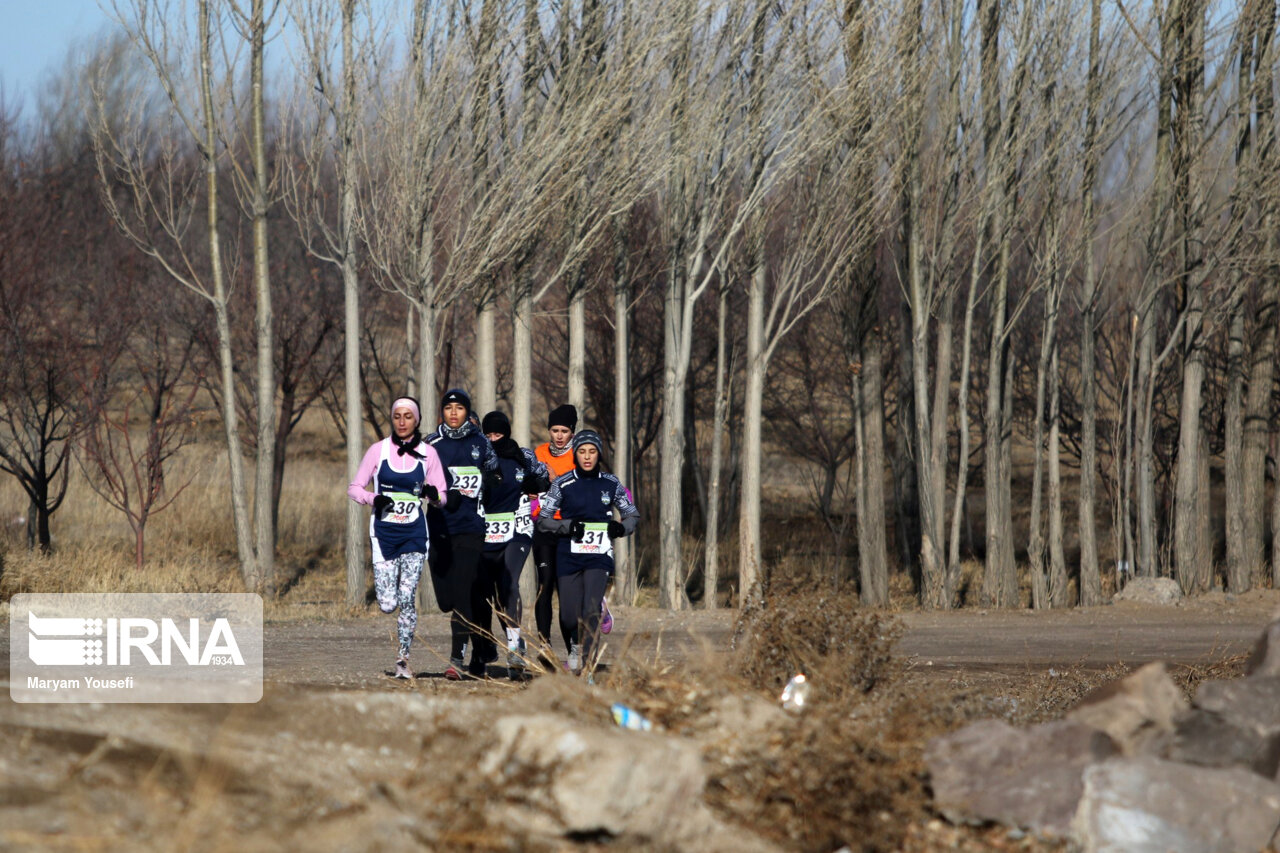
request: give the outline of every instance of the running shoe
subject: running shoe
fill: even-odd
[[[407,660],[403,658],[399,658],[396,663],[394,677],[398,679],[412,679],[414,675],[410,668]]]
[[[446,679],[454,681],[462,680],[464,671],[464,665],[462,660],[451,660],[449,665],[446,669],[443,674]]]
[[[581,668],[581,648],[579,643],[572,643],[570,650],[567,665],[568,670],[576,674]]]
[[[602,612],[600,626],[601,633],[608,634],[612,631],[614,621],[610,610],[607,604],[607,599],[602,597]]]
[[[524,640],[522,639],[508,644],[507,661],[507,669],[510,680],[521,680],[525,666],[525,660],[524,656],[525,648]]]

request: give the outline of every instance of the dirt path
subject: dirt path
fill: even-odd
[[[503,720],[523,720],[538,713],[615,738],[607,704],[617,698],[606,680],[596,688],[570,678],[539,678],[522,688],[506,679],[504,666],[491,667],[491,680],[454,683],[440,677],[449,633],[446,619],[434,613],[423,619],[413,661],[422,676],[409,683],[386,677],[394,647],[394,618],[378,615],[349,620],[269,622],[266,627],[264,697],[254,705],[49,705],[0,702],[0,849],[274,849],[357,850],[528,846],[525,831],[507,826],[496,803],[550,801],[538,786],[520,794],[476,771]],[[1280,594],[1267,592],[1231,599],[1211,596],[1180,607],[1115,606],[1044,613],[989,611],[899,614],[905,629],[897,648],[913,675],[991,697],[1014,695],[1028,674],[1075,665],[1099,669],[1160,659],[1175,664],[1206,664],[1247,652],[1280,603]],[[624,648],[646,660],[671,665],[678,679],[680,663],[728,645],[735,613],[671,613],[620,607],[604,658],[616,660]],[[686,731],[678,740],[714,752],[748,717],[711,715],[703,728]],[[902,848],[915,851],[955,849],[952,831],[925,817],[911,831],[925,840]],[[573,849],[556,829],[529,849]],[[8,626],[0,623],[0,665],[9,662]],[[963,850],[991,849],[980,834]],[[773,713],[775,703],[754,699]]]
[[[966,673],[1028,671],[1075,665],[1097,668],[1162,660],[1175,664],[1203,664],[1246,653],[1280,604],[1280,592],[1261,591],[1238,597],[1210,595],[1173,607],[1126,604],[1045,612],[970,609],[938,613],[909,612],[897,614],[906,627],[896,650],[917,673]],[[265,629],[265,676],[268,682],[349,689],[383,688],[392,682],[385,675],[394,662],[394,618],[371,614],[368,618],[319,622],[269,622]],[[615,608],[618,627],[607,639],[605,661],[625,648],[646,660],[675,663],[728,646],[735,616],[733,611],[669,613],[649,608]],[[413,665],[420,674],[416,686],[430,690],[460,688],[438,677],[447,664],[448,622],[441,614],[431,614],[420,620]],[[0,631],[0,654],[6,678],[10,639],[7,630]],[[494,665],[490,675],[505,676],[505,667]]]

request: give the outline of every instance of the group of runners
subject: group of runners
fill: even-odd
[[[554,595],[558,595],[560,629],[570,672],[594,672],[600,635],[612,629],[605,594],[614,569],[612,541],[634,532],[640,517],[628,491],[614,475],[605,471],[601,437],[590,429],[577,430],[577,409],[568,403],[552,410],[547,422],[549,440],[531,451],[512,440],[510,419],[500,410],[476,418],[467,392],[451,388],[441,400],[439,425],[424,437],[420,404],[413,397],[398,397],[391,406],[391,435],[369,447],[347,491],[352,500],[371,507],[370,531],[375,594],[383,613],[397,612],[398,653],[393,676],[406,679],[415,677],[409,660],[417,624],[416,595],[424,568],[428,569],[440,610],[451,614],[451,644],[444,678],[484,677],[487,665],[499,659],[498,638],[505,638],[508,675],[518,680],[533,659],[549,670],[557,665],[550,638]],[[535,649],[522,637],[521,575],[531,551],[538,576],[534,611],[538,636]],[[501,631],[491,632],[495,604]]]

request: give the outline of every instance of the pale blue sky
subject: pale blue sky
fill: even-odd
[[[48,71],[61,65],[67,59],[67,51],[74,40],[87,38],[106,28],[110,22],[96,0],[0,0],[0,80],[6,100],[20,98],[26,112],[32,108],[39,82]]]

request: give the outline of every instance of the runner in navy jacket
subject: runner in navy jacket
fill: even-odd
[[[497,453],[502,480],[485,490],[484,501],[486,532],[482,564],[482,580],[487,590],[495,590],[500,610],[499,616],[506,634],[508,675],[513,679],[520,679],[525,663],[525,645],[520,633],[523,613],[519,582],[532,545],[533,522],[531,496],[549,489],[549,473],[530,449],[522,448],[510,437],[511,427],[509,418],[500,410],[484,415],[481,428]]]
[[[569,631],[576,628],[579,640],[570,651],[570,669],[586,668],[590,672],[594,664],[592,657],[599,631],[603,595],[614,568],[612,540],[633,533],[639,521],[639,514],[620,481],[614,475],[601,471],[602,441],[594,431],[582,430],[573,437],[575,469],[554,481],[540,510],[537,529],[560,536],[556,560],[562,629]]]
[[[454,681],[462,677],[467,644],[471,645],[471,661],[466,671],[473,675],[483,675],[486,662],[497,658],[492,641],[481,633],[480,628],[491,623],[491,610],[479,579],[479,566],[485,534],[485,523],[482,499],[486,485],[500,480],[498,460],[488,440],[470,419],[471,399],[462,389],[452,389],[445,394],[441,404],[442,424],[425,439],[439,456],[446,478],[445,506],[429,511],[427,522],[430,533],[430,568],[439,606],[443,612],[452,611],[450,664],[443,675]]]

